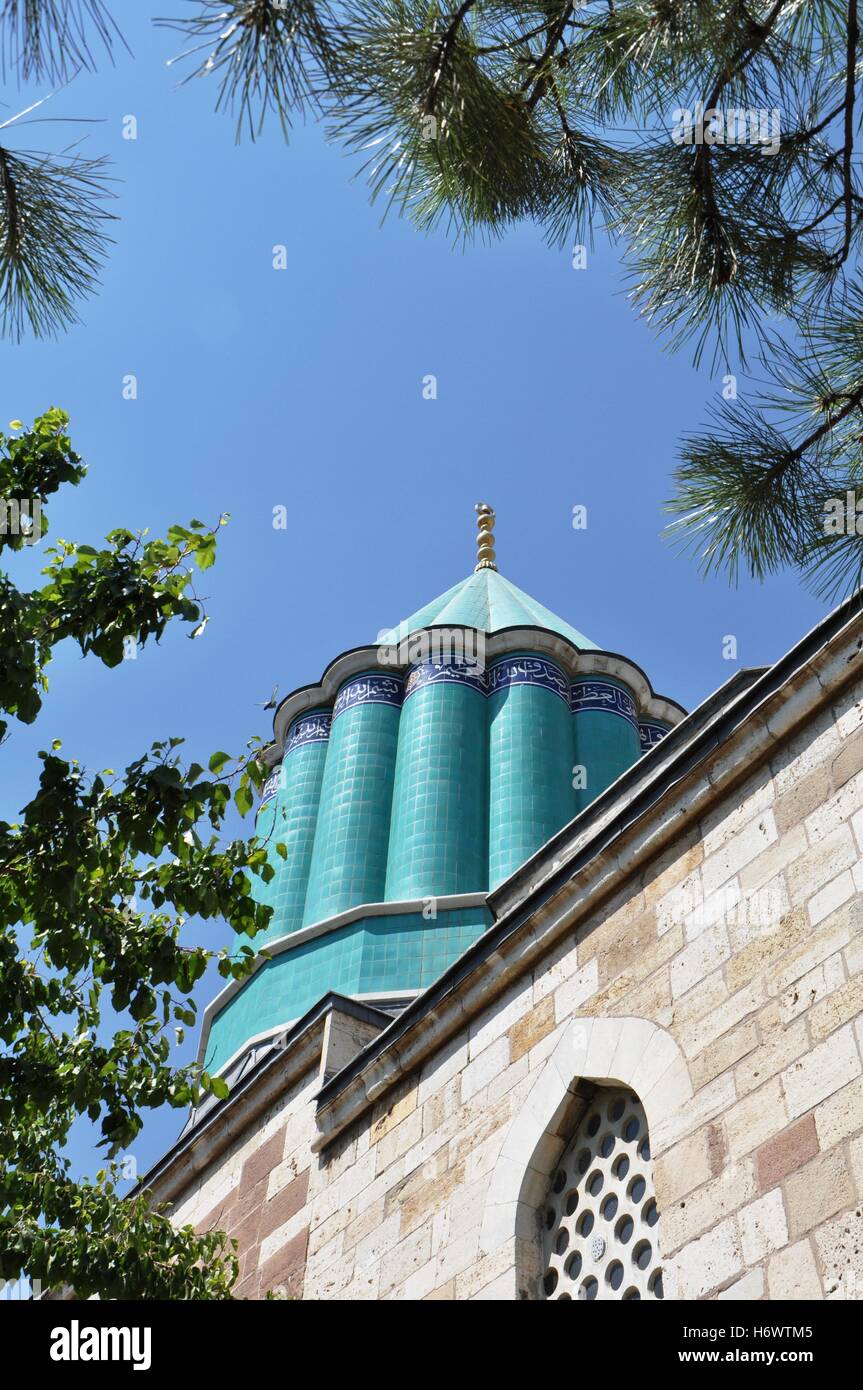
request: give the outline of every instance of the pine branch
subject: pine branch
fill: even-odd
[[[759,579],[786,565],[797,567],[819,595],[834,598],[859,583],[863,570],[863,537],[825,533],[825,503],[859,490],[863,476],[863,319],[863,288],[854,286],[841,305],[820,313],[804,325],[805,348],[798,353],[781,340],[771,339],[760,361],[768,382],[753,399],[735,401],[712,413],[713,431],[684,439],[676,473],[677,493],[668,508],[678,515],[668,533],[696,553],[703,569],[725,568],[734,581],[742,567]]]
[[[543,52],[536,62],[535,67],[537,75],[535,81],[529,77],[523,85],[523,92],[527,92],[533,86],[526,98],[528,108],[533,109],[545,94],[549,83],[549,65],[558,45],[562,40],[567,24],[571,18],[575,7],[573,3],[566,3],[558,18],[549,25],[547,33],[547,41]]]
[[[91,46],[91,38],[95,39],[110,59],[116,39],[128,47],[103,0],[0,0],[0,70],[4,75],[11,70],[17,73],[20,80],[55,84],[81,69],[94,70],[96,65]]]
[[[846,76],[844,116],[843,177],[845,208],[845,234],[843,246],[838,259],[840,264],[846,260],[850,251],[852,235],[853,199],[852,161],[854,145],[854,108],[857,54],[859,31],[857,15],[857,0],[848,0]]]
[[[223,0],[198,0],[198,13],[185,19],[159,18],[153,21],[159,26],[180,31],[193,41],[192,47],[168,61],[168,66],[206,54],[181,81],[214,76],[218,83],[216,109],[236,113],[236,140],[246,131],[253,140],[261,133],[268,113],[276,117],[287,140],[292,116],[310,109],[320,112],[320,93],[337,85],[337,49],[340,28],[327,0]]]
[[[106,225],[112,218],[103,205],[110,194],[106,160],[22,152],[0,147],[0,331],[19,340],[28,326],[36,336],[51,336],[77,321],[76,302],[94,291],[109,242]]]
[[[763,25],[752,24],[752,37],[739,50],[732,61],[726,64],[717,78],[704,106],[704,112],[695,135],[696,151],[692,176],[692,187],[702,207],[704,229],[714,248],[713,280],[717,287],[725,286],[737,273],[738,263],[730,239],[726,236],[717,201],[713,180],[712,157],[713,147],[704,141],[705,118],[716,109],[726,88],[739,78],[766,42],[787,0],[777,0]]]
[[[441,38],[438,48],[435,70],[424,111],[425,115],[434,115],[438,96],[443,78],[457,40],[459,30],[467,15],[474,6],[477,0],[463,0],[462,4],[452,17]]]
[[[783,9],[790,0],[776,0],[765,20],[761,24],[750,20],[749,25],[751,36],[741,47],[733,59],[724,66],[723,70],[719,75],[707,101],[705,111],[717,107],[724,91],[731,83],[738,80],[769,38]]]
[[[839,409],[833,414],[828,413],[827,417],[822,424],[788,454],[786,459],[779,461],[774,467],[773,476],[777,476],[786,468],[792,467],[803,459],[807,453],[835,429],[863,404],[863,383],[849,395],[841,395],[831,401],[831,406],[840,405]]]

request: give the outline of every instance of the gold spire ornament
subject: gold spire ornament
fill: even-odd
[[[497,570],[493,529],[495,524],[495,511],[486,503],[479,503],[474,507],[478,517],[477,551],[477,563],[475,567],[475,572],[485,569]]]

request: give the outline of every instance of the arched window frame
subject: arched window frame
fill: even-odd
[[[693,1127],[694,1116],[686,1110],[694,1091],[685,1057],[668,1030],[639,1017],[575,1018],[568,1021],[520,1109],[511,1121],[491,1177],[484,1208],[479,1245],[480,1258],[493,1258],[501,1273],[494,1285],[496,1297],[541,1299],[542,1253],[540,1218],[550,1180],[596,1086],[620,1086],[633,1090],[644,1108],[650,1132],[653,1160]],[[674,1266],[666,1267],[665,1298],[674,1298]]]

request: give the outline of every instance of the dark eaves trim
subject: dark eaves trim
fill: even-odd
[[[710,757],[764,701],[781,688],[863,610],[860,592],[847,599],[771,667],[738,672],[564,828],[488,898],[493,913],[504,899],[519,901],[453,963],[438,980],[412,1002],[388,1028],[362,1050],[349,1065],[330,1079],[318,1092],[318,1110],[329,1105],[384,1051],[394,1047],[422,1018],[430,1014],[551,899],[590,862],[693,769]],[[546,863],[553,863],[574,836],[583,837],[593,823],[601,820],[605,811],[640,782],[647,783],[628,800],[620,815],[597,830],[565,864],[535,883],[537,871]],[[863,648],[862,638],[858,639],[857,650]]]

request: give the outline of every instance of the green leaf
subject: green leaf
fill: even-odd
[[[200,570],[207,570],[214,564],[216,557],[216,536],[207,534],[200,539],[195,551],[195,560]]]

